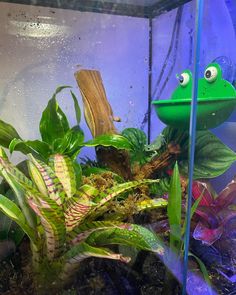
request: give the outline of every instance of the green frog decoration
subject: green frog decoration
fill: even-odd
[[[198,90],[197,122],[197,129],[201,130],[214,128],[226,121],[233,111],[236,105],[236,90],[232,84],[222,78],[222,70],[218,63],[212,63],[207,66],[204,74],[204,78],[199,79]],[[178,76],[179,84],[180,84],[174,91],[170,100],[159,100],[153,101],[157,115],[164,124],[181,129],[188,129],[189,125],[191,108],[192,92],[192,72],[186,69],[182,74]]]

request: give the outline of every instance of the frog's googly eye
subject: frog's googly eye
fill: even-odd
[[[204,76],[206,80],[210,83],[214,82],[216,79],[218,75],[218,69],[216,67],[212,66],[208,67],[205,71]]]
[[[184,87],[189,83],[190,79],[190,75],[187,73],[182,73],[179,77],[178,75],[178,79],[181,86]]]

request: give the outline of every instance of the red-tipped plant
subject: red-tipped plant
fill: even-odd
[[[194,230],[193,235],[194,239],[200,240],[207,245],[211,245],[215,242],[221,237],[223,233],[227,231],[227,223],[236,217],[236,176],[217,196],[210,186],[203,182],[195,181],[193,184],[192,194],[194,199],[197,200],[201,196],[201,200],[198,207],[195,212],[198,216],[198,221],[197,225]]]

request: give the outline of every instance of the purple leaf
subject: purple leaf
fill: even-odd
[[[202,196],[202,198],[199,204],[201,206],[210,206],[214,201],[214,199],[208,187],[205,182],[194,181],[192,187],[192,195],[195,200]]]
[[[220,238],[223,232],[223,226],[220,226],[216,228],[210,228],[206,227],[203,223],[199,222],[196,227],[193,233],[193,236],[196,240],[200,240],[204,243],[210,246],[211,245]]]

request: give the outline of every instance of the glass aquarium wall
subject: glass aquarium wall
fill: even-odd
[[[135,295],[162,294],[235,294],[235,210],[234,175],[236,171],[235,114],[235,94],[236,56],[235,50],[236,6],[233,0],[162,1],[158,0],[90,1],[0,1],[0,174],[0,294],[6,294],[119,294]],[[190,158],[195,159],[194,166],[190,165]],[[194,113],[196,117],[196,129],[194,123]],[[203,14],[199,9],[203,4]],[[193,106],[194,97],[197,104]]]
[[[192,1],[153,20],[153,56],[152,99],[155,100],[151,121],[151,140],[155,140],[160,131],[166,141],[166,133],[169,137],[167,143],[173,142],[178,144],[180,148],[177,162],[179,168],[182,186],[182,198],[185,204],[186,192],[192,193],[192,219],[190,225],[189,266],[189,276],[194,268],[195,263],[199,264],[202,274],[211,284],[212,292],[219,294],[235,294],[235,247],[234,243],[235,235],[235,194],[234,190],[235,182],[235,141],[234,137],[235,129],[235,64],[236,58],[234,48],[235,40],[235,1],[203,1],[203,13],[196,28],[196,5],[202,1]],[[189,125],[190,113],[190,102],[193,98],[194,79],[197,73],[197,108],[194,109],[196,113],[196,139]],[[189,144],[187,149],[190,153],[191,139],[194,143],[195,151],[192,188],[187,187],[187,191],[183,191],[183,181],[189,181],[189,158],[186,152],[186,139]],[[199,43],[198,54],[196,54],[196,33],[201,29]],[[171,191],[169,191],[169,204],[171,201]],[[186,208],[182,207],[182,214],[186,212]],[[190,129],[190,141],[187,134]],[[172,26],[167,25],[172,19]],[[193,289],[194,280],[190,284]],[[166,124],[168,127],[162,131]],[[155,116],[157,111],[159,118]],[[199,72],[195,73],[197,67]]]

